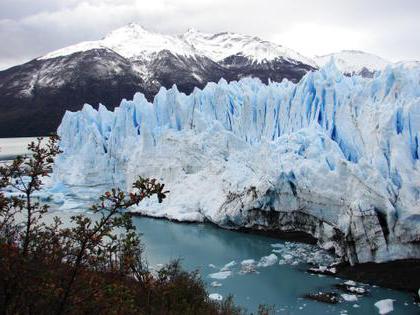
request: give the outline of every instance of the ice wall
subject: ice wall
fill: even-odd
[[[415,257],[420,258],[420,68],[388,68],[372,79],[343,76],[332,62],[319,71],[308,73],[297,85],[287,81],[265,85],[256,79],[244,79],[238,82],[209,83],[202,91],[197,89],[190,95],[181,94],[175,87],[160,90],[152,105],[140,94],[136,94],[132,101],[122,100],[120,107],[111,112],[101,105],[97,111],[87,104],[80,112],[67,112],[59,128],[63,153],[56,161],[53,179],[71,186],[91,186],[101,184],[127,187],[139,175],[156,177],[166,183],[171,192],[164,204],[157,204],[151,201],[134,210],[154,216],[193,221],[209,220],[223,226],[305,231],[317,237],[322,246],[334,248],[337,253],[353,263]]]

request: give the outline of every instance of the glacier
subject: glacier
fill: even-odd
[[[226,228],[245,228],[272,231],[301,231],[314,236],[323,248],[332,250],[351,264],[420,257],[420,67],[388,67],[371,79],[344,76],[332,61],[318,71],[310,72],[297,84],[286,80],[265,85],[257,79],[245,78],[239,81],[210,83],[202,90],[196,89],[189,95],[181,94],[174,85],[171,89],[162,88],[151,103],[139,92],[130,100],[124,100],[113,112],[100,105],[98,110],[87,104],[79,112],[66,112],[58,131],[62,153],[56,160],[53,175],[54,186],[83,191],[98,185],[118,186],[128,190],[137,176],[154,177],[165,183],[170,193],[163,204],[150,200],[130,210],[145,215],[183,221],[200,222],[209,221]]]

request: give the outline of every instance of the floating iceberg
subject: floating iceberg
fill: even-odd
[[[228,263],[223,267],[222,268],[220,271],[227,271],[229,270],[236,265],[236,261],[232,260],[234,261],[232,261]]]
[[[393,304],[394,300],[390,299],[386,299],[378,301],[374,304],[375,306],[378,310],[380,315],[384,314],[387,314],[393,311],[394,309]]]
[[[345,301],[350,302],[354,302],[358,300],[358,297],[356,295],[352,294],[341,294],[341,296]]]
[[[257,267],[268,267],[276,264],[278,260],[278,257],[274,254],[270,254],[270,255],[262,257],[259,262],[258,261]]]
[[[226,271],[222,271],[215,273],[210,274],[209,277],[213,279],[222,280],[226,279],[232,275],[232,271],[228,271],[230,270]]]
[[[301,231],[313,235],[325,249],[334,249],[337,254],[352,263],[420,257],[420,68],[389,67],[372,79],[343,76],[332,62],[318,71],[309,73],[297,84],[287,81],[265,85],[257,79],[247,78],[237,82],[209,83],[203,90],[195,89],[191,95],[180,93],[175,86],[168,90],[162,88],[150,104],[141,93],[135,94],[133,100],[125,100],[112,112],[101,106],[96,110],[86,104],[80,112],[66,112],[58,131],[63,152],[56,160],[53,179],[69,187],[116,186],[128,188],[138,175],[159,178],[171,192],[163,204],[150,200],[131,210],[148,215],[186,221],[209,221],[228,228],[243,227],[268,230]]]
[[[214,281],[209,284],[213,287],[221,287],[222,285],[220,282]]]
[[[241,269],[239,273],[243,275],[245,274],[252,273],[257,273],[256,268],[256,261],[253,259],[246,259],[241,262]]]
[[[209,294],[209,296],[210,300],[221,301],[223,300],[223,296],[217,293],[211,293],[213,294]]]

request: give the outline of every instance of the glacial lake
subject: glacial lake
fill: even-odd
[[[336,291],[333,286],[349,279],[340,279],[336,277],[310,274],[306,270],[310,267],[306,262],[315,259],[323,259],[323,253],[317,248],[309,245],[290,242],[258,235],[241,233],[221,229],[209,224],[186,224],[141,217],[132,217],[145,247],[145,255],[150,268],[156,269],[174,259],[180,259],[184,268],[191,271],[197,269],[208,287],[209,293],[216,293],[225,297],[232,293],[235,303],[252,312],[256,310],[259,304],[274,305],[277,314],[378,314],[378,309],[373,305],[379,300],[394,299],[394,311],[390,314],[420,314],[420,307],[413,303],[413,297],[406,293],[367,285],[357,284],[370,292],[368,296],[358,297],[357,301],[345,301],[335,305],[331,305],[305,299],[303,295],[310,293]],[[59,216],[65,222],[76,213],[85,212],[85,207],[76,208],[78,204],[86,204],[86,200],[74,199],[65,202],[75,206],[66,208],[58,206],[58,210],[51,211],[48,217]],[[15,155],[23,153],[29,139],[19,138],[20,145],[8,139],[0,139],[1,152],[9,159]],[[272,254],[279,258],[273,265],[257,267],[253,270],[244,270],[241,261],[252,259],[257,263],[264,257]],[[5,151],[4,140],[9,144]],[[94,215],[86,212],[89,216]]]
[[[207,285],[210,294],[215,293],[224,296],[233,295],[235,303],[252,312],[256,310],[259,304],[274,305],[277,314],[283,314],[379,314],[378,309],[373,305],[378,301],[384,299],[394,299],[394,311],[390,314],[420,314],[420,307],[413,303],[413,297],[409,294],[393,290],[358,283],[358,287],[362,287],[370,291],[368,296],[358,297],[357,301],[348,302],[344,301],[335,305],[331,305],[303,298],[303,294],[334,291],[342,293],[334,288],[334,284],[343,284],[347,279],[340,279],[336,277],[311,274],[306,271],[310,266],[304,260],[320,250],[310,245],[284,241],[259,235],[242,233],[221,229],[210,224],[200,224],[178,223],[157,219],[134,216],[133,220],[145,247],[145,257],[150,268],[158,269],[163,265],[174,259],[181,259],[182,266],[189,271],[197,270]],[[257,264],[261,257],[267,256],[273,253],[279,258],[289,255],[294,257],[290,261],[282,265],[277,262],[273,265],[265,267],[256,267],[255,272],[245,273],[241,272],[241,264],[243,260],[254,259]],[[226,268],[232,274],[225,279],[215,279],[211,277],[229,263],[234,266]],[[65,223],[70,216],[80,212],[57,210],[51,213],[52,216],[60,216]],[[214,282],[221,286],[213,287]],[[297,260],[299,264],[292,264]]]

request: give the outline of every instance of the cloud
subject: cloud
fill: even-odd
[[[337,50],[350,49],[356,49],[361,50],[366,49],[365,44],[372,35],[368,32],[364,32],[360,29],[354,28],[339,27],[327,24],[323,25],[311,23],[301,23],[293,26],[289,29],[280,33],[272,35],[272,40],[278,43],[282,43],[286,46],[292,47],[304,55],[324,55]]]
[[[133,21],[137,22],[152,30],[173,34],[184,32],[187,28],[192,27],[208,32],[232,31],[255,35],[297,50],[306,55],[324,54],[343,49],[357,49],[370,51],[395,61],[402,59],[420,59],[420,34],[417,30],[419,26],[420,1],[414,0],[355,0],[351,1],[319,0],[223,0],[156,0],[152,1],[132,0],[2,0],[0,6],[0,67],[5,67],[31,59],[56,49],[82,41],[99,39],[112,30]]]

